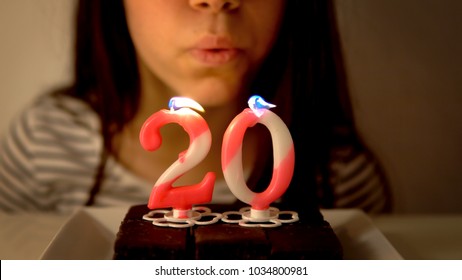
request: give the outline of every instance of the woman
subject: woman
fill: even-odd
[[[352,117],[331,1],[317,0],[178,0],[174,1],[152,0],[99,1],[81,0],[78,5],[74,84],[69,88],[40,98],[13,127],[3,144],[0,193],[0,208],[6,211],[37,210],[68,211],[81,205],[111,205],[145,203],[155,181],[175,160],[179,152],[187,148],[189,140],[180,127],[170,126],[163,131],[164,144],[158,151],[151,153],[144,151],[139,144],[138,136],[141,124],[153,113],[165,107],[172,96],[188,96],[199,102],[206,110],[204,117],[210,126],[213,141],[209,155],[197,168],[181,177],[178,183],[198,182],[207,171],[215,171],[217,178],[213,202],[232,203],[234,198],[225,185],[220,165],[221,144],[224,131],[230,122],[246,105],[247,98],[256,92],[278,107],[273,109],[288,125],[294,140],[296,160],[292,184],[281,200],[286,207],[303,212],[316,213],[317,207],[359,207],[372,212],[385,210],[388,206],[388,196],[380,170],[357,136]],[[246,132],[243,161],[249,184],[256,192],[265,189],[272,175],[271,146],[265,128],[257,127]]]

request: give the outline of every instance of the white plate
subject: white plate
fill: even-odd
[[[113,254],[113,246],[119,226],[129,207],[111,207],[109,208],[84,208],[73,215],[64,225],[56,235],[42,255],[40,259],[111,259]],[[385,237],[373,224],[370,219],[364,212],[354,209],[347,209],[345,210],[322,210],[322,214],[331,225],[343,246],[345,259],[403,259],[400,255]]]

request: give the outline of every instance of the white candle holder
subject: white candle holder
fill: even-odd
[[[217,222],[222,218],[222,214],[216,213],[212,213],[210,208],[202,206],[196,206],[191,209],[187,210],[176,209],[168,210],[161,209],[153,210],[143,216],[143,219],[146,220],[151,221],[153,225],[163,227],[184,228],[191,227],[195,225],[208,225],[213,224]],[[208,221],[201,221],[202,218],[212,216],[213,216],[213,219]],[[155,218],[156,214],[164,214],[163,217]]]
[[[294,211],[281,211],[277,208],[273,207],[270,207],[264,210],[260,210],[254,209],[250,207],[244,207],[237,211],[228,211],[223,213],[221,220],[227,223],[236,223],[244,227],[276,227],[280,226],[284,223],[291,223],[295,222],[299,220],[298,213]],[[280,219],[279,216],[282,215],[291,215],[291,219]],[[228,217],[232,215],[237,215],[241,217],[240,219],[231,219]]]

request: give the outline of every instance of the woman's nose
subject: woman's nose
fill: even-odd
[[[241,0],[189,0],[191,7],[197,10],[202,11],[216,13],[224,11],[226,12],[231,11],[236,9],[240,6]]]

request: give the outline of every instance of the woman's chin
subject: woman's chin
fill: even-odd
[[[239,97],[241,93],[241,87],[235,86],[230,85],[226,83],[214,81],[209,81],[207,82],[197,83],[189,87],[184,88],[183,90],[179,90],[180,95],[194,99],[195,101],[199,103],[204,107],[220,107],[237,102]]]

